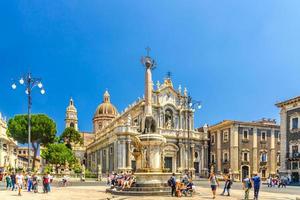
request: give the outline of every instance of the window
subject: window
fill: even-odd
[[[26,154],[26,151],[23,150],[23,154]]]
[[[211,137],[211,144],[214,144],[215,142],[215,134],[212,134]]]
[[[228,142],[228,131],[224,131],[223,134],[223,142]]]
[[[21,154],[21,151],[19,151],[19,154]]]
[[[223,152],[223,162],[228,162],[229,161],[228,154],[226,151],[224,154]]]
[[[3,144],[3,150],[6,151],[7,151],[7,144]]]
[[[298,162],[292,162],[292,169],[298,169]]]
[[[277,141],[280,142],[280,138],[281,136],[280,132],[278,132],[278,136]]]
[[[103,150],[103,156],[106,156],[106,150]]]
[[[215,163],[215,154],[211,154],[211,163]]]
[[[110,147],[110,153],[112,156],[113,152],[113,147]]]
[[[74,128],[75,126],[73,122],[71,122],[70,125],[71,128]]]
[[[292,148],[292,152],[293,156],[296,156],[294,155],[298,153],[298,146],[297,145],[293,145]]]
[[[280,153],[277,153],[277,158],[276,156],[277,163],[280,163]]]
[[[262,171],[262,177],[265,178],[266,176],[266,170],[264,169],[262,169],[261,173]]]
[[[248,161],[248,153],[244,152],[243,155],[243,161]]]
[[[243,133],[243,139],[248,139],[248,130],[244,130]]]
[[[261,162],[267,162],[267,153],[263,152],[262,154],[261,152]]]
[[[293,118],[292,121],[292,129],[298,129],[298,118]]]
[[[262,141],[266,141],[266,132],[261,132],[261,139]]]

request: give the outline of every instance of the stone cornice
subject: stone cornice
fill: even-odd
[[[291,99],[289,99],[285,101],[280,102],[275,104],[277,107],[281,108],[287,105],[289,105],[300,102],[300,96],[296,96],[298,97],[295,97]]]

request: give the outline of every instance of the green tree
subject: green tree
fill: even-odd
[[[65,143],[68,148],[71,149],[72,149],[72,145],[74,144],[78,144],[78,143],[82,144],[83,142],[83,140],[79,132],[75,129],[71,127],[67,127],[69,128],[66,128],[60,137],[60,140]]]
[[[55,143],[47,145],[46,149],[43,149],[41,153],[41,157],[45,159],[47,162],[48,163],[55,166],[56,172],[57,173],[58,173],[58,169],[62,166],[66,166],[67,162],[70,167],[71,168],[76,162],[77,161],[76,158],[71,149],[70,149],[63,144],[59,143]]]
[[[44,114],[35,114],[31,116],[31,142],[33,150],[34,156],[33,154],[32,170],[34,170],[37,153],[40,148],[41,145],[45,146],[50,143],[54,142],[55,137],[56,133],[56,125],[54,121],[46,115]],[[22,144],[24,144],[28,143],[28,116],[26,115],[17,115],[15,116],[9,120],[8,125],[8,133],[17,141]]]

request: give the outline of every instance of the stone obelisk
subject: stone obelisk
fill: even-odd
[[[145,115],[148,116],[152,116],[152,88],[152,74],[151,69],[152,71],[153,63],[150,61],[152,60],[148,58],[147,63],[145,63],[146,68],[145,77]]]

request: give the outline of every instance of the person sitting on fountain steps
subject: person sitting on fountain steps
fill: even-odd
[[[171,196],[174,196],[176,191],[176,178],[175,173],[173,173],[169,180],[168,179],[168,183],[167,181],[169,187],[171,187]]]

